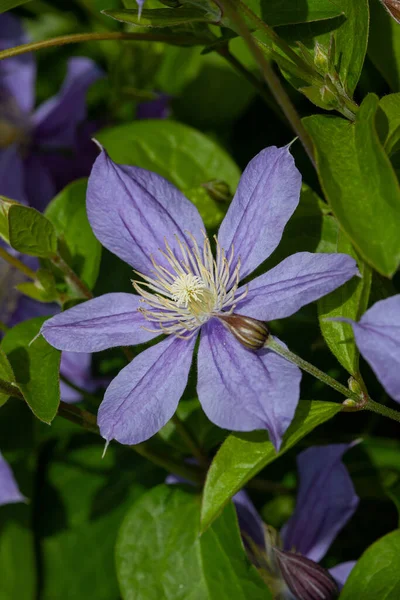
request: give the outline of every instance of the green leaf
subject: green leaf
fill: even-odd
[[[95,284],[99,272],[101,255],[101,246],[91,229],[86,212],[86,198],[87,180],[81,179],[70,184],[56,196],[48,206],[45,212],[46,217],[52,222],[58,236],[67,247],[67,251],[63,257],[76,274],[92,289]]]
[[[0,0],[0,14],[1,14],[10,10],[18,6],[26,3],[31,0]]]
[[[254,13],[265,21],[269,25],[273,27],[280,25],[287,25],[299,23],[306,23],[334,18],[341,14],[340,2],[330,2],[330,0],[308,0],[304,2],[284,2],[281,0],[247,0],[246,4]]]
[[[269,441],[267,432],[262,431],[240,434],[231,434],[223,444],[215,456],[208,472],[203,495],[201,518],[201,525],[203,531],[210,525],[233,495],[239,491],[244,485],[262,469],[282,455],[316,427],[334,416],[341,411],[341,405],[327,402],[303,400],[299,402],[293,421],[284,436],[280,451],[276,452],[273,443]]]
[[[9,383],[15,383],[15,377],[11,366],[4,351],[0,347],[0,379]],[[5,404],[9,396],[0,392],[0,407]]]
[[[343,317],[358,321],[367,308],[371,285],[372,272],[369,266],[356,255],[350,241],[343,232],[339,230],[336,252],[348,254],[357,260],[361,278],[355,277],[334,291],[318,301],[318,308],[320,325],[323,336],[332,352],[347,371],[354,376],[358,374],[359,354],[351,325],[341,322],[327,321],[326,318]]]
[[[340,81],[349,96],[352,97],[360,77],[367,49],[369,25],[369,13],[368,0],[334,0],[335,7],[343,17],[337,17],[326,23],[322,22],[294,25],[282,28],[278,31],[297,53],[301,55],[297,42],[301,41],[309,50],[311,56],[314,52],[315,43],[317,42],[327,49],[329,48],[332,31],[335,39],[335,55],[334,66]],[[290,82],[295,88],[304,87],[306,80],[301,81],[295,77],[288,76]]]
[[[370,0],[370,7],[371,14],[370,27],[370,31],[368,47],[368,54],[375,66],[389,84],[393,91],[400,91],[400,28],[398,23],[391,18],[379,0]]]
[[[146,28],[158,28],[171,27],[195,23],[205,23],[219,20],[220,14],[218,10],[214,13],[210,13],[194,7],[181,7],[177,9],[162,8],[158,9],[142,9],[140,18],[138,9],[129,10],[125,9],[117,10],[108,10],[102,11],[104,14],[118,21]]]
[[[19,324],[7,331],[1,343],[1,348],[5,352],[14,372],[16,381],[27,403],[36,417],[49,425],[56,415],[60,400],[59,377],[60,352],[48,344],[41,335],[32,342],[39,332],[45,318],[38,317]]]
[[[380,100],[377,115],[377,128],[380,139],[385,149],[389,156],[400,150],[400,93],[390,94],[385,96]]]
[[[161,175],[170,181],[185,193],[193,194],[193,190],[210,181],[216,179],[226,182],[232,191],[235,191],[240,175],[239,169],[230,157],[221,147],[201,133],[183,124],[171,121],[148,120],[134,122],[128,125],[124,125],[104,130],[96,136],[109,153],[112,159],[118,163],[134,165],[151,170]],[[220,211],[218,203],[208,197],[202,200],[196,197],[197,206],[201,215],[205,220],[209,220],[212,205],[217,215]]]
[[[120,529],[116,549],[117,572],[123,600],[157,600],[161,598],[175,600],[258,600],[267,600],[272,598],[265,584],[247,558],[242,544],[233,505],[229,505],[218,520],[203,536],[199,537],[200,499],[193,490],[176,486],[159,485],[146,494],[131,507]]]
[[[111,445],[103,460],[102,455],[104,444],[100,438],[78,434],[72,436],[69,442],[60,439],[60,426],[66,424],[64,420],[57,420],[50,429],[58,428],[54,434],[60,441],[46,446],[43,482],[37,492],[35,529],[40,550],[42,575],[41,600],[69,599],[84,600],[91,598],[98,600],[120,600],[114,561],[114,548],[118,530],[126,512],[134,502],[150,487],[157,484],[164,475],[149,462],[117,445]]]
[[[400,217],[400,187],[391,164],[379,140],[375,126],[375,116],[378,106],[378,98],[371,93],[364,100],[357,115],[356,123],[352,124],[339,117],[315,116],[304,119],[304,124],[314,143],[319,177],[326,196],[335,215],[341,226],[363,258],[380,273],[390,277],[396,271],[400,261],[400,238],[398,234],[398,225]]]
[[[17,481],[22,494],[29,500],[25,503],[10,504],[0,507],[0,569],[1,573],[0,582],[0,598],[6,600],[34,600],[38,599],[37,580],[37,558],[35,554],[35,543],[32,525],[34,521],[33,508],[33,485],[36,480],[34,469],[36,465],[36,455],[33,440],[33,416],[23,403],[17,400],[8,403],[1,409],[0,429],[1,451],[5,459],[9,464]]]
[[[346,583],[340,596],[340,600],[353,600],[357,598],[364,600],[397,600],[400,596],[400,530],[398,529],[380,539],[367,549],[353,569]]]
[[[20,204],[10,199],[0,195],[0,237],[4,239],[9,244],[9,235],[8,214],[9,210],[12,205],[18,205]]]
[[[361,73],[367,49],[369,26],[369,7],[368,0],[359,0],[355,3],[354,0],[335,0],[336,6],[342,9],[346,17],[346,21],[340,26],[335,35],[336,49],[336,65],[340,79],[343,83],[345,88],[350,96],[352,96],[359,80]]]
[[[57,237],[55,229],[51,222],[44,216],[35,209],[17,204],[10,206],[8,213],[9,231],[10,244],[13,248],[25,254],[41,257],[50,257],[57,253]]]

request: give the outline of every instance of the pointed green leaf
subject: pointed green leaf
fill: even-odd
[[[39,257],[50,257],[57,253],[57,237],[55,229],[51,222],[43,215],[35,209],[17,204],[13,204],[8,211],[9,239],[12,247],[22,253]]]
[[[327,402],[303,400],[299,402],[295,416],[283,439],[281,450],[277,453],[273,445],[269,440],[267,432],[262,431],[240,434],[231,434],[222,445],[214,458],[208,473],[204,489],[201,516],[201,524],[203,532],[220,513],[229,500],[254,476],[267,465],[282,455],[316,427],[336,415],[341,409],[341,405]]]
[[[16,381],[27,403],[37,418],[49,424],[56,415],[60,400],[59,374],[60,352],[48,344],[42,336],[32,341],[38,333],[45,319],[38,317],[18,324],[6,333],[1,343],[1,349],[5,352],[13,370]]]
[[[219,17],[219,10],[212,14],[194,7],[180,7],[177,9],[170,9],[166,8],[154,9],[143,9],[139,18],[139,11],[135,9],[105,10],[103,14],[121,22],[146,28],[160,28],[171,27],[195,23],[204,23],[217,21]]]
[[[336,252],[344,253],[352,256],[357,260],[361,278],[355,277],[334,291],[318,301],[318,310],[321,330],[325,340],[333,353],[345,369],[354,376],[358,373],[359,353],[355,343],[354,335],[351,325],[341,322],[326,320],[335,317],[344,317],[358,321],[367,308],[372,278],[372,272],[369,266],[357,256],[350,241],[344,233],[339,230]]]
[[[116,549],[117,572],[123,600],[237,600],[270,600],[272,596],[256,570],[247,559],[241,540],[235,512],[233,505],[228,506],[220,517],[203,536],[199,537],[200,498],[193,490],[174,485],[160,485],[141,497],[130,509],[120,529]]]
[[[15,377],[11,366],[4,351],[0,347],[0,379],[1,379],[9,383],[15,383]],[[0,392],[0,406],[2,406],[7,400],[9,396]]]
[[[389,159],[379,140],[375,125],[375,117],[379,101],[375,95],[369,94],[362,103],[354,125],[339,117],[315,116],[304,119],[304,124],[314,142],[319,177],[327,199],[341,226],[363,258],[380,273],[389,277],[396,271],[400,262],[400,237],[398,233],[398,225],[400,221],[400,189],[398,181]]]
[[[340,600],[354,600],[357,598],[364,600],[396,600],[400,597],[400,530],[398,529],[380,539],[367,549],[353,569],[346,583],[340,596]]]

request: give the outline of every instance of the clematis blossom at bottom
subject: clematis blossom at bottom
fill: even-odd
[[[177,189],[163,177],[141,168],[115,164],[103,149],[95,163],[88,182],[87,213],[92,228],[100,243],[134,268],[134,294],[110,293],[78,305],[46,321],[41,331],[48,343],[63,351],[90,353],[117,346],[140,344],[162,335],[166,337],[140,354],[118,374],[108,387],[98,413],[100,432],[107,441],[114,439],[124,444],[138,444],[158,432],[173,415],[186,386],[197,336],[201,333],[197,362],[199,399],[208,418],[221,428],[244,431],[266,428],[275,447],[279,448],[283,435],[293,418],[298,401],[301,373],[297,367],[263,346],[269,333],[263,322],[290,316],[303,306],[334,290],[358,273],[354,259],[344,254],[315,254],[304,252],[290,256],[268,272],[244,285],[240,283],[271,255],[279,243],[286,224],[300,200],[301,178],[288,148],[271,147],[260,152],[245,169],[234,197],[213,244],[206,236],[203,221],[195,206]]]
[[[24,502],[27,500],[21,493],[12,471],[10,467],[0,452],[0,506],[7,505],[5,504]]]
[[[344,584],[356,561],[350,561],[339,564],[328,572],[317,564],[325,555],[333,541],[355,512],[359,501],[350,477],[341,459],[352,444],[331,444],[333,445],[311,447],[298,455],[299,490],[294,514],[281,530],[278,539],[273,540],[246,492],[242,490],[233,499],[237,512],[242,535],[250,556],[258,568],[266,570],[268,581],[279,597],[285,600],[332,600],[338,597],[339,590]]]

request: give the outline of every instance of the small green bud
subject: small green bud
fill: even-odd
[[[351,376],[348,380],[348,386],[351,391],[361,396],[362,394],[362,390],[360,385],[357,380],[352,377]]]
[[[211,180],[211,181],[201,184],[202,187],[206,189],[211,198],[218,202],[226,203],[231,201],[233,197],[228,184],[221,180]]]
[[[318,70],[324,74],[329,71],[329,59],[328,52],[325,47],[316,41],[314,49],[314,63]]]

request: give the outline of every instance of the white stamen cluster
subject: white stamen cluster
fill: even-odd
[[[152,277],[136,272],[143,278],[144,282],[133,281],[133,285],[145,305],[140,310],[148,322],[154,323],[154,328],[148,330],[168,334],[174,334],[179,337],[190,338],[198,328],[212,317],[221,314],[228,315],[232,313],[237,303],[245,297],[247,289],[236,296],[239,281],[240,261],[234,261],[234,251],[232,247],[229,257],[225,257],[225,252],[216,239],[216,258],[213,256],[209,239],[205,235],[202,248],[191,234],[187,234],[190,242],[182,241],[175,235],[178,249],[173,250],[165,240],[165,250],[159,250],[164,260],[157,263],[152,255],[151,259],[153,266]]]

